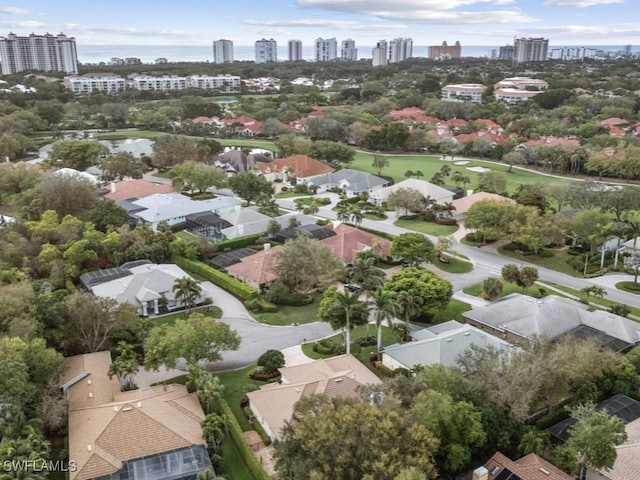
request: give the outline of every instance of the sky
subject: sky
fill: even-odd
[[[5,0],[0,3],[0,35],[5,35],[11,31],[21,35],[32,33],[63,33],[75,37],[78,45],[210,45],[212,40],[223,38],[233,40],[236,45],[252,45],[259,38],[273,38],[283,45],[289,39],[299,39],[310,46],[317,37],[342,39],[351,38],[361,45],[374,45],[378,40],[412,36],[414,45],[436,45],[445,40],[450,44],[458,40],[464,45],[512,45],[514,37],[546,37],[552,45],[640,45],[640,18],[637,12],[639,0],[234,0],[113,0],[96,2],[75,0],[19,0],[12,4],[12,0]]]

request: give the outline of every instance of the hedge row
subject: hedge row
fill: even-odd
[[[227,417],[229,421],[228,426],[228,431],[248,469],[255,480],[270,480],[269,476],[262,467],[254,454],[246,442],[241,428],[236,418],[225,400],[219,398],[218,403],[219,413]]]
[[[183,269],[205,278],[213,283],[239,298],[243,300],[247,300],[258,297],[258,291],[254,288],[240,281],[201,262],[187,259],[183,257],[175,257],[175,263]]]
[[[214,244],[218,247],[218,251],[222,251],[226,249],[230,249],[231,250],[248,247],[252,245],[255,245],[258,240],[263,237],[263,234],[255,234],[234,239],[224,240]]]

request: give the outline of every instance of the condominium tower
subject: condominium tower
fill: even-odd
[[[380,40],[376,45],[376,46],[372,51],[372,66],[382,66],[387,65],[388,61],[387,52],[387,40]]]
[[[547,61],[548,39],[541,38],[525,38],[515,39],[514,44],[514,61],[519,62]]]
[[[337,58],[337,42],[335,38],[326,39],[318,38],[315,42],[315,61],[320,62],[335,61]]]
[[[2,63],[2,74],[6,75],[31,70],[64,72],[70,74],[78,74],[76,43],[74,37],[68,37],[61,33],[57,35],[48,34],[40,35],[19,36],[10,32],[6,37],[0,37],[0,59]]]
[[[301,61],[303,60],[302,53],[302,42],[299,40],[288,40],[288,61],[292,62]]]
[[[233,42],[230,40],[221,39],[219,40],[213,41],[213,63],[217,64],[228,63],[233,63],[234,60],[233,55]]]
[[[357,61],[357,54],[358,56],[356,45],[354,40],[350,39],[342,40],[341,49],[341,60],[346,61]]]
[[[445,40],[440,46],[428,46],[428,59],[436,59],[440,60],[444,59],[459,58],[461,57],[461,45],[459,41],[456,41],[454,45],[449,46]]]
[[[389,63],[395,63],[403,61],[408,59],[412,57],[412,52],[413,42],[412,38],[397,38],[390,41],[389,48]]]
[[[277,42],[273,39],[268,40],[264,38],[255,42],[255,59],[256,63],[272,63],[277,62]]]

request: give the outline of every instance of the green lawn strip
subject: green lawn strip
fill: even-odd
[[[364,337],[366,332],[366,326],[362,325],[352,329],[351,334],[351,353],[359,359],[365,365],[369,366],[369,356],[376,351],[376,345],[361,347],[357,342],[358,339]],[[382,345],[386,346],[397,343],[399,339],[389,327],[385,325],[382,329]],[[303,353],[313,359],[329,358],[336,355],[328,354],[321,354],[313,351],[314,342],[302,344]],[[334,342],[344,342],[344,337],[342,331],[328,338]],[[377,331],[375,325],[369,324],[369,336],[377,336]]]
[[[255,480],[255,478],[251,473],[243,459],[238,448],[232,438],[228,435],[223,438],[222,445],[222,465],[216,470],[216,474],[224,477],[225,478],[232,479]]]
[[[440,236],[442,235],[447,236],[453,234],[460,227],[456,225],[443,225],[433,222],[429,222],[422,220],[416,220],[398,219],[393,224],[402,228],[408,229],[435,236]]]
[[[439,324],[451,320],[456,320],[461,321],[463,313],[471,310],[471,305],[461,301],[452,298],[446,308],[435,313],[432,319],[431,324]]]
[[[439,269],[453,274],[460,274],[470,272],[473,268],[473,264],[464,260],[453,258],[448,256],[449,263],[445,263],[441,262],[437,259],[432,263]]]
[[[171,172],[170,170],[168,171],[158,171],[154,173],[153,174],[154,177],[164,178],[167,179],[171,179]]]
[[[167,133],[153,131],[141,130],[115,130],[117,131],[105,132],[99,132],[94,134],[94,137],[101,140],[112,139],[141,138],[150,139],[152,140],[158,137],[166,134]]]
[[[364,213],[362,217],[369,220],[378,221],[386,220],[388,218],[385,214],[383,217],[369,213]]]
[[[240,404],[244,398],[247,392],[255,390],[266,383],[251,379],[248,375],[257,367],[253,365],[248,367],[238,370],[216,374],[221,382],[225,387],[223,396],[229,405],[240,426],[243,431],[249,431],[253,429],[244,412]]]
[[[497,249],[500,254],[523,262],[527,262],[542,267],[550,269],[576,277],[582,277],[581,272],[578,272],[571,267],[567,262],[568,259],[573,258],[566,250],[547,249],[546,251],[552,252],[554,256],[546,258],[533,255],[524,255],[500,247]]]
[[[539,287],[534,286],[529,288],[526,292],[520,287],[514,284],[507,282],[500,277],[493,277],[499,279],[503,286],[502,291],[498,298],[504,297],[512,293],[516,293],[528,295],[537,298],[541,298]],[[483,283],[481,282],[463,289],[463,293],[473,296],[483,298]],[[547,291],[547,293],[553,293],[548,291]]]
[[[153,318],[153,321],[155,325],[173,324],[177,319],[182,319],[186,318],[184,311],[180,311],[175,313]],[[191,310],[191,312],[196,312],[201,313],[208,317],[218,319],[222,317],[222,310],[216,306],[212,306],[210,311],[206,311],[206,307],[201,307]]]
[[[253,314],[254,318],[262,323],[281,326],[286,325],[290,325],[294,323],[305,324],[318,321],[317,313],[322,295],[318,293],[313,293],[314,302],[310,304],[301,306],[297,306],[279,305],[278,312],[272,313],[259,313]]]
[[[184,230],[182,230],[173,234],[179,239],[188,241],[193,240],[197,238],[196,236]]]
[[[551,282],[546,281],[541,283],[550,285],[561,291],[585,301],[589,301],[592,306],[599,305],[601,309],[605,310],[609,307],[620,305],[620,303],[604,298],[603,299],[592,296],[588,298],[586,294],[578,290]],[[640,308],[638,308],[626,305],[629,309],[631,314],[640,318]],[[553,294],[559,294],[556,292],[549,292]]]
[[[625,291],[634,294],[640,295],[640,283],[638,284],[633,283],[635,282],[629,281],[625,281],[623,282],[619,282],[614,285],[617,289]]]
[[[290,198],[299,197],[303,198],[307,196],[293,191],[288,190],[284,192],[280,192],[274,195],[275,198]]]

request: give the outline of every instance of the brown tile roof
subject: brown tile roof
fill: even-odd
[[[104,197],[113,200],[124,200],[132,198],[140,198],[155,194],[176,192],[176,189],[172,185],[166,184],[160,184],[141,179],[134,179],[132,180],[125,180],[107,185],[105,188],[111,191]]]
[[[278,159],[268,163],[260,164],[256,165],[263,175],[276,171],[283,171],[287,167],[291,167],[294,173],[297,178],[305,178],[317,175],[334,172],[335,169],[326,164],[305,155],[295,155]]]
[[[346,263],[351,263],[359,252],[369,248],[378,248],[383,254],[388,255],[391,247],[391,241],[379,236],[363,230],[355,228],[345,224],[342,224],[334,229],[336,236],[330,237],[320,241],[332,249],[336,255]]]
[[[238,263],[226,267],[228,273],[233,276],[252,285],[257,286],[267,284],[273,281],[277,278],[275,271],[275,264],[277,252],[283,247],[274,247],[242,258]]]
[[[290,367],[280,368],[284,384],[273,384],[265,385],[261,389],[247,394],[250,400],[254,413],[262,418],[277,437],[285,423],[291,420],[296,402],[304,397],[315,394],[325,394],[331,398],[357,395],[357,387],[361,385],[380,383],[380,379],[375,375],[352,355],[341,355],[341,356],[316,361],[309,364]]]
[[[108,351],[70,357],[66,360],[67,368],[59,382],[69,397],[69,455],[78,465],[77,471],[70,473],[70,480],[84,480],[114,473],[122,468],[122,462],[194,445],[205,445],[200,424],[205,416],[195,394],[189,394],[184,385],[159,386],[125,392],[120,392],[120,385],[116,377],[109,379],[108,371],[111,360]]]
[[[494,480],[505,468],[517,475],[523,480],[572,480],[573,477],[565,473],[550,463],[534,454],[530,454],[518,460],[513,461],[501,453],[497,451],[485,465],[489,473],[489,480]],[[495,470],[495,475],[491,473]]]
[[[120,384],[116,376],[109,380],[108,372],[111,361],[110,353],[105,351],[69,357],[64,360],[66,368],[59,382],[62,389],[66,391],[70,409],[87,408],[111,402],[121,389]]]
[[[626,433],[628,438],[624,443],[616,447],[617,456],[614,464],[612,468],[601,473],[607,478],[611,480],[636,480],[640,478],[640,463],[637,458],[640,458],[640,419],[636,419],[625,426]]]
[[[506,201],[515,204],[515,201],[497,194],[485,192],[479,192],[454,200],[451,202],[455,208],[453,215],[456,216],[465,213],[477,202],[483,200],[493,200]]]

